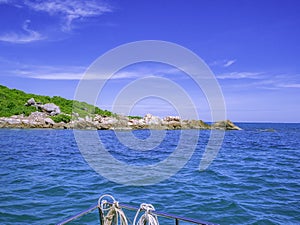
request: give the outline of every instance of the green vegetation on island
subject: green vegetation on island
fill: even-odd
[[[115,114],[109,111],[101,109],[90,104],[73,100],[69,100],[58,96],[51,97],[47,96],[33,94],[29,94],[19,90],[15,89],[10,89],[0,84],[0,117],[9,117],[15,115],[21,115],[28,116],[33,112],[37,111],[36,107],[30,106],[26,106],[25,104],[29,99],[34,98],[35,101],[45,104],[46,103],[53,103],[60,107],[62,114],[56,115],[51,117],[54,122],[63,122],[67,123],[71,120],[72,112],[76,112],[77,115],[81,117],[97,115],[106,116],[114,116]]]

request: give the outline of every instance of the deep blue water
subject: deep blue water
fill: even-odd
[[[98,197],[105,193],[110,193],[119,201],[137,206],[143,202],[152,203],[157,210],[221,224],[300,224],[300,124],[237,124],[244,129],[240,131],[226,131],[222,147],[217,156],[207,170],[203,171],[198,170],[200,160],[209,136],[209,131],[201,131],[197,148],[192,157],[180,171],[168,179],[157,184],[146,186],[126,186],[112,182],[95,172],[84,159],[77,146],[72,130],[38,130],[0,129],[0,224],[54,224],[93,205],[97,204]],[[162,142],[152,151],[135,151],[126,147],[119,143],[113,131],[98,131],[98,132],[110,154],[120,161],[139,166],[156,163],[167,158],[175,148],[181,131],[168,131]],[[96,211],[71,224],[98,224],[98,216]],[[136,137],[142,139],[149,137],[149,131],[145,130],[134,131]],[[108,169],[113,171],[113,166]],[[194,131],[190,130],[192,136]]]

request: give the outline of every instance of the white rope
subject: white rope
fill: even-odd
[[[123,211],[119,206],[118,202],[115,200],[113,196],[109,195],[104,195],[100,197],[98,201],[98,206],[102,212],[103,214],[103,225],[128,225],[127,219]],[[103,198],[110,198],[112,201],[112,203],[107,201],[107,200]]]
[[[156,210],[155,209],[151,204],[142,203],[134,218],[134,220],[133,225],[159,225],[159,223],[156,215],[155,215],[151,212]],[[140,218],[137,222],[137,219],[141,210],[144,210],[145,212]]]

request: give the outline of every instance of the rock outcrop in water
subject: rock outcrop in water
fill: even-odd
[[[43,128],[66,129],[88,129],[107,130],[107,129],[118,130],[150,129],[165,129],[169,130],[180,129],[211,129],[234,130],[241,130],[229,120],[217,122],[211,125],[206,123],[201,120],[182,120],[178,117],[173,116],[169,116],[162,119],[158,117],[148,114],[142,118],[131,118],[119,115],[114,117],[106,117],[98,115],[92,118],[87,116],[85,118],[75,117],[68,123],[63,122],[55,123],[51,118],[47,112],[32,112],[29,116],[19,115],[8,117],[0,117],[0,128]]]
[[[233,123],[232,121],[228,120],[224,121],[219,121],[215,123],[212,125],[212,129],[216,129],[231,130],[241,130],[241,128],[240,128]]]

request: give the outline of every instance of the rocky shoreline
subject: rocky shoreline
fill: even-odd
[[[113,117],[106,117],[98,115],[91,117],[86,116],[85,118],[77,117],[73,117],[71,121],[67,123],[63,122],[55,123],[46,112],[37,112],[32,113],[28,116],[20,115],[16,115],[9,117],[0,117],[0,128],[41,128],[64,129],[78,129],[101,130],[124,130],[147,129],[163,129],[167,130],[180,129],[211,129],[234,130],[240,130],[242,129],[235,125],[229,120],[217,122],[211,125],[206,123],[201,120],[182,120],[178,117],[174,116],[169,116],[162,119],[158,117],[148,114],[142,118],[133,118],[118,115]]]
[[[0,128],[41,128],[64,129],[77,129],[100,130],[125,130],[148,129],[168,130],[181,129],[211,129],[234,130],[242,130],[237,126],[235,125],[229,120],[217,122],[211,125],[206,123],[201,120],[183,120],[177,116],[168,116],[162,119],[156,116],[149,114],[145,115],[143,118],[139,117],[131,117],[113,114],[113,116],[102,116],[98,114],[94,114],[90,116],[85,116],[85,118],[80,117],[78,113],[73,113],[73,115],[69,115],[61,112],[60,107],[52,103],[48,103],[44,104],[37,102],[32,98],[25,103],[25,106],[31,107],[35,107],[37,111],[33,112],[28,116],[20,115],[14,115],[10,117],[0,117]],[[53,116],[61,116],[69,119],[59,122],[55,122]]]

